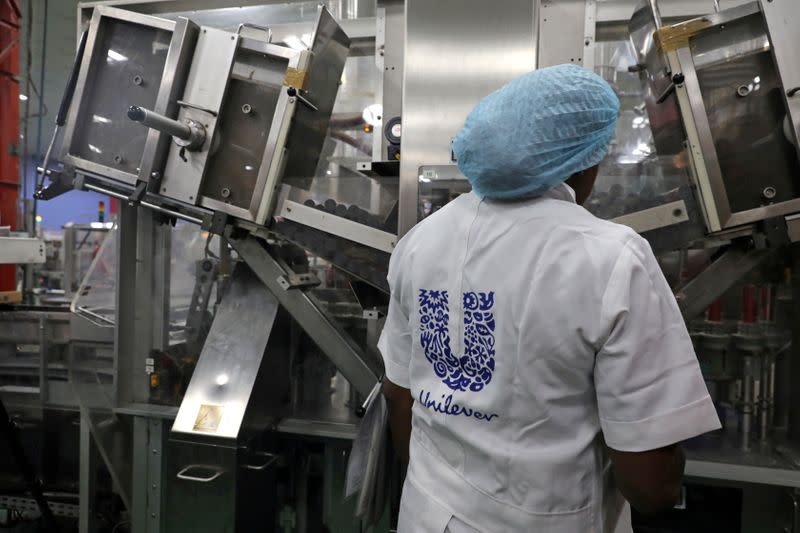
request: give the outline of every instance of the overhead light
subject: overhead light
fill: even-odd
[[[362,115],[363,120],[368,124],[374,127],[378,127],[382,124],[382,119],[383,109],[381,104],[372,104],[364,109]]]
[[[298,50],[306,50],[307,46],[303,42],[297,35],[290,35],[285,38],[283,42],[288,46],[293,49]]]
[[[102,123],[104,124],[111,123],[111,120],[105,117],[98,115],[93,115],[92,120],[93,122],[98,123]]]
[[[28,96],[23,94],[19,94],[19,100],[22,101],[26,101],[28,100]]]
[[[113,61],[123,62],[128,60],[128,57],[125,56],[113,50],[108,50],[107,55],[108,60]]]

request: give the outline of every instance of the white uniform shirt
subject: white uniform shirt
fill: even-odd
[[[409,469],[401,504],[398,533],[470,533],[479,532],[618,533],[631,531],[629,508],[613,485],[601,438],[614,450],[637,452],[660,448],[721,427],[677,305],[647,242],[629,228],[599,220],[575,203],[573,190],[563,184],[538,198],[514,202],[482,200],[474,194],[463,195],[415,227],[396,247],[389,269],[391,302],[380,344],[389,381],[410,389],[414,400]]]

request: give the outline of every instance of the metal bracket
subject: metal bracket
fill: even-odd
[[[128,198],[128,205],[133,207],[139,204],[144,196],[147,189],[147,183],[142,181],[138,181],[134,190]]]
[[[211,219],[207,225],[205,223],[202,227],[211,233],[218,235],[224,235],[227,226],[228,224],[229,216],[227,213],[216,211],[213,214]]]
[[[764,236],[764,243],[765,247],[770,247],[774,248],[790,244],[791,242],[787,221],[785,217],[773,217],[775,218],[765,219],[759,223],[759,228]]]
[[[38,200],[50,200],[74,189],[72,175],[65,172],[50,170],[47,173],[51,180],[50,184],[46,187],[35,190],[34,197]]]
[[[314,287],[319,286],[321,282],[315,274],[311,273],[305,273],[301,274],[292,273],[279,277],[277,280],[278,284],[285,290],[293,289]]]

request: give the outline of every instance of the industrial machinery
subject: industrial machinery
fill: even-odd
[[[798,174],[800,78],[790,56],[800,45],[792,27],[800,18],[793,0],[733,1],[730,9],[715,11],[712,3],[649,0],[641,4],[587,0],[508,0],[502,10],[483,0],[385,0],[286,4],[168,0],[136,3],[126,10],[95,2],[79,7],[82,36],[50,149],[40,170],[39,199],[49,199],[74,188],[95,191],[121,200],[119,218],[71,299],[69,355],[64,366],[81,413],[81,532],[98,530],[97,517],[90,512],[98,462],[105,464],[134,531],[252,531],[257,523],[272,531],[358,531],[351,503],[342,503],[344,464],[359,419],[383,370],[375,347],[387,301],[386,269],[395,244],[413,225],[470,187],[458,170],[450,145],[468,112],[481,97],[530,69],[571,62],[594,68],[613,84],[623,103],[616,139],[587,207],[597,215],[633,227],[651,242],[679,300],[726,429],[690,444],[687,472],[692,480],[685,513],[693,512],[700,484],[727,484],[743,499],[733,526],[747,532],[769,512],[770,520],[800,530],[795,488],[800,488],[800,415],[790,377],[797,373],[790,317],[795,312],[800,275],[791,244],[800,239],[800,191],[792,182]],[[390,529],[391,499],[376,531]]]

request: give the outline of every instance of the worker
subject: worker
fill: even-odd
[[[721,427],[678,307],[648,243],[629,228],[596,218],[580,206],[589,196],[615,130],[620,102],[609,85],[591,71],[570,64],[529,72],[479,102],[452,144],[459,168],[471,183],[472,191],[457,198],[416,226],[398,243],[389,265],[390,307],[379,345],[385,364],[384,386],[395,449],[408,466],[399,512],[398,533],[477,533],[526,532],[569,533],[631,533],[630,505],[646,514],[670,509],[679,498],[685,461],[678,443]]]

